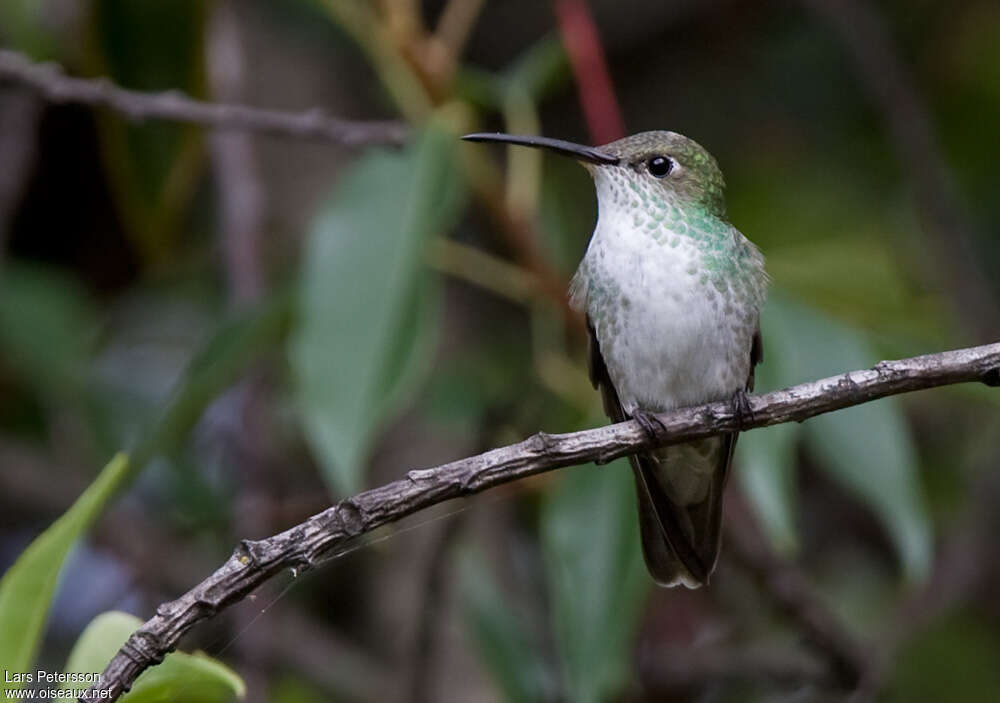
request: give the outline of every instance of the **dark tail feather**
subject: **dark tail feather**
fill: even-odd
[[[650,575],[662,586],[682,584],[692,589],[707,584],[719,554],[723,493],[737,436],[733,433],[704,441],[724,443],[707,479],[705,495],[695,502],[689,501],[682,503],[671,498],[665,486],[672,485],[667,469],[657,458],[686,445],[681,445],[630,456],[636,483],[641,538],[644,556]],[[593,324],[588,316],[587,322],[590,339],[590,376],[595,386],[601,390],[606,412],[613,421],[620,422],[628,418],[623,409],[603,359]],[[761,356],[759,332],[754,338],[751,360],[754,365]],[[747,387],[752,387],[752,376]]]
[[[720,546],[723,494],[737,434],[730,434],[718,438],[724,444],[718,458],[719,464],[713,468],[706,494],[696,503],[680,504],[671,498],[661,479],[664,469],[653,455],[646,453],[631,457],[636,484],[641,538],[644,556],[650,574],[660,585],[671,586],[682,584],[692,589],[707,584],[717,562]],[[670,452],[668,447],[660,452]]]

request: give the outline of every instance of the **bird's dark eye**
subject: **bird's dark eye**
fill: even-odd
[[[670,158],[663,156],[654,156],[648,160],[647,167],[650,174],[657,178],[665,178],[671,171],[673,166],[673,162]]]

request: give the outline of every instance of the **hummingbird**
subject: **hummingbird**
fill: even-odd
[[[585,315],[589,334],[589,365],[592,384],[601,392],[606,412],[615,423],[634,418],[654,439],[660,426],[654,415],[682,407],[723,400],[731,402],[738,419],[750,412],[746,393],[753,389],[755,367],[764,357],[759,322],[768,282],[761,251],[726,220],[724,179],[716,160],[694,140],[670,131],[648,131],[595,147],[550,138],[492,133],[468,134],[462,139],[538,148],[579,161],[593,177],[598,201],[598,219],[587,250],[570,284],[570,304]],[[738,433],[731,433],[646,451],[630,456],[636,486],[642,550],[650,575],[660,586],[706,586],[718,560],[724,490]]]

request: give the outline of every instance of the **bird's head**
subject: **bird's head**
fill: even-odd
[[[698,205],[710,214],[721,218],[725,216],[724,179],[715,159],[698,143],[678,133],[667,131],[649,131],[640,133],[597,147],[592,147],[555,139],[532,136],[520,136],[497,133],[477,133],[464,136],[467,141],[504,143],[544,149],[552,153],[570,157],[582,163],[593,176],[598,190],[599,200],[603,203],[606,197],[622,202],[629,198],[630,191],[645,198],[663,199],[681,205]]]

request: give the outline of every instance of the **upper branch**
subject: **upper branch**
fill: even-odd
[[[299,138],[310,138],[350,145],[361,145],[377,143],[401,143],[405,138],[408,129],[402,123],[391,121],[354,121],[332,118],[317,108],[300,113],[254,108],[240,105],[209,103],[196,100],[178,91],[151,93],[129,90],[116,85],[106,78],[84,79],[67,76],[58,65],[35,63],[18,52],[0,49],[0,79],[16,81],[34,88],[47,100],[57,103],[77,103],[111,109],[134,121],[154,119],[193,123],[221,129],[249,130]]]
[[[730,403],[718,402],[659,414],[662,430],[654,440],[634,420],[567,434],[537,434],[521,442],[430,469],[410,471],[404,479],[350,497],[280,534],[258,541],[243,540],[226,563],[205,580],[173,602],[166,603],[129,638],[82,700],[115,700],[128,690],[142,671],[160,661],[194,625],[242,599],[274,574],[289,568],[301,570],[317,565],[321,558],[367,532],[444,501],[481,492],[491,487],[557,468],[591,462],[602,463],[655,446],[679,443],[723,433],[807,419],[814,416],[891,395],[973,380],[1000,387],[1000,343],[988,345],[880,363],[873,367],[750,397],[750,413],[737,418]]]

